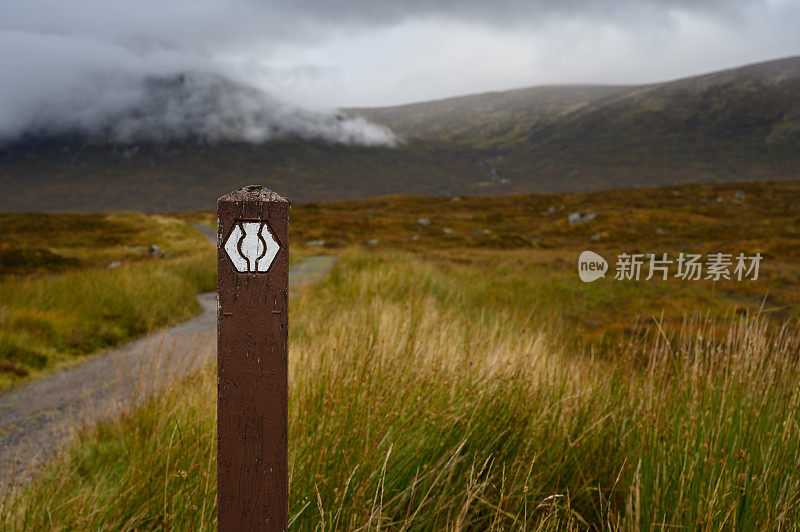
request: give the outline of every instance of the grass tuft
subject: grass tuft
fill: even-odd
[[[613,357],[553,348],[550,329],[506,297],[495,298],[488,312],[474,295],[482,290],[469,269],[447,268],[404,253],[346,252],[323,283],[293,297],[290,338],[290,519],[297,530],[463,530],[638,529],[664,526],[709,529],[782,529],[800,520],[800,390],[800,334],[795,323],[778,327],[759,316],[741,315],[722,322],[707,317],[688,318],[681,329],[669,336],[656,326],[636,336]],[[7,497],[0,510],[8,529],[210,529],[215,521],[215,371],[209,367],[132,413],[84,435],[27,488]]]

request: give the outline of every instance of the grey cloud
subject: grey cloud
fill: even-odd
[[[229,80],[237,76],[220,62],[219,57],[249,55],[264,63],[287,46],[322,42],[333,37],[419,20],[475,23],[524,31],[553,20],[590,19],[626,28],[662,19],[668,22],[674,13],[693,13],[735,20],[776,1],[710,0],[547,0],[535,2],[519,0],[407,0],[300,0],[281,2],[250,0],[89,0],[30,0],[0,3],[0,139],[35,130],[87,132],[116,139],[169,138],[187,134],[218,138],[266,139],[290,135],[364,144],[392,144],[396,141],[389,130],[358,120],[339,120],[333,112],[303,110]],[[797,5],[788,5],[786,19],[797,18]]]
[[[735,17],[771,2],[738,0],[491,0],[298,0],[281,2],[252,0],[142,0],[135,2],[118,0],[90,1],[27,0],[13,5],[7,3],[0,8],[0,28],[32,32],[72,33],[99,36],[109,40],[125,40],[188,47],[199,51],[254,42],[280,43],[324,39],[333,32],[396,24],[407,20],[432,17],[453,20],[481,21],[490,24],[533,27],[544,17],[587,17],[609,21],[626,20],[630,15],[646,17],[674,11],[693,12]]]
[[[11,141],[23,134],[62,135],[76,133],[114,141],[167,140],[192,136],[213,140],[236,139],[258,142],[281,137],[296,137],[365,145],[394,145],[397,141],[389,130],[361,119],[342,119],[333,111],[312,111],[286,103],[246,84],[212,58],[199,45],[202,32],[195,33],[184,27],[186,42],[176,41],[169,29],[170,24],[180,25],[178,11],[152,12],[153,23],[140,33],[137,25],[146,21],[135,11],[105,21],[94,19],[91,24],[73,14],[58,22],[59,7],[52,3],[54,12],[43,15],[36,28],[28,13],[2,5],[0,11],[0,69],[3,79],[0,89],[0,141]],[[183,5],[197,24],[212,22]],[[208,9],[205,16],[222,15],[220,10]],[[103,14],[105,4],[98,2],[96,16]],[[173,20],[158,22],[165,15],[173,16]]]

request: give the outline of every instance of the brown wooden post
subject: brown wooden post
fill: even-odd
[[[218,372],[217,521],[219,531],[284,531],[288,525],[287,419],[288,395],[288,361],[287,354],[288,324],[288,228],[289,202],[266,188],[254,185],[242,188],[220,198],[217,205],[218,223]]]

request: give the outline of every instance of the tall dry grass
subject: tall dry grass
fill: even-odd
[[[798,389],[800,334],[795,323],[779,329],[759,317],[738,317],[726,325],[702,318],[688,319],[682,332],[669,338],[656,326],[614,356],[561,352],[552,340],[562,332],[530,321],[531,309],[495,303],[487,309],[471,296],[485,272],[441,269],[407,255],[346,253],[323,284],[300,293],[291,301],[290,364],[290,512],[293,530],[495,530],[699,528],[756,530],[793,528],[800,518],[800,393]],[[210,529],[215,525],[214,372],[210,367],[134,412],[84,435],[24,492],[8,495],[0,511],[8,529]]]
[[[183,321],[201,310],[196,297],[199,292],[214,290],[215,272],[210,250],[174,258],[128,264],[116,269],[96,268],[70,271],[57,274],[5,279],[0,284],[0,362],[8,365],[7,372],[0,371],[0,392],[4,388],[59,367],[78,361],[84,356],[97,350],[117,345],[154,329]]]

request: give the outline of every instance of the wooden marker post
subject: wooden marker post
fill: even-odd
[[[217,519],[219,531],[282,531],[288,528],[287,416],[288,404],[287,312],[288,298],[288,201],[262,186],[248,186],[221,197],[217,205],[218,222],[217,277],[218,301],[218,374]]]

